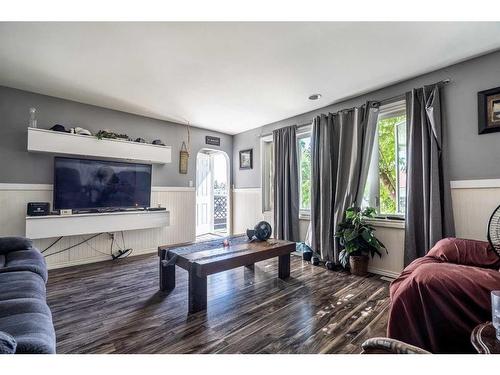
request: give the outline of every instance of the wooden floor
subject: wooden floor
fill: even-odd
[[[208,280],[208,311],[187,316],[187,271],[177,268],[177,288],[168,295],[158,291],[158,262],[156,254],[129,258],[50,271],[47,292],[56,332],[58,353],[359,353],[361,344],[366,338],[385,335],[388,305],[388,283],[374,275],[364,278],[313,266],[292,255],[290,280],[284,281],[277,279],[277,259],[256,263],[254,271],[243,267],[211,276]]]

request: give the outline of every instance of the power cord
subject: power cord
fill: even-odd
[[[48,254],[44,257],[47,257],[55,255],[71,249],[83,244],[96,237],[102,234],[103,233],[98,233],[88,238],[83,240],[76,244],[70,246],[66,248],[60,250],[53,253]],[[56,243],[61,239],[64,237],[60,237],[52,244],[41,252],[43,253],[53,246]]]
[[[126,258],[132,254],[133,250],[132,248],[126,249],[123,231],[121,231],[122,247],[118,246],[118,255],[113,254],[113,248],[115,241],[114,234],[108,233],[111,237],[110,254],[101,251],[92,246],[89,241],[101,235],[102,233],[95,234],[88,238],[82,240],[76,244],[70,246],[52,253],[45,255],[46,258],[69,250],[83,244],[87,245],[91,249],[101,254],[111,256],[113,260],[121,257]],[[40,252],[43,254],[46,252],[59,242],[64,236],[59,237],[48,246]],[[80,235],[79,237],[81,240],[82,238]]]

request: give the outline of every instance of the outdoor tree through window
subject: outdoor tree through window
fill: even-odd
[[[376,208],[379,215],[389,215],[402,216],[405,214],[406,200],[406,173],[407,169],[406,154],[406,117],[404,101],[389,106],[386,108],[381,107],[377,125],[377,131],[374,144],[368,179],[363,201],[363,206],[371,206]]]
[[[300,177],[299,181],[300,203],[300,210],[310,210],[311,204],[310,200],[311,198],[311,138],[309,134],[305,136],[298,136],[299,169],[299,173]]]

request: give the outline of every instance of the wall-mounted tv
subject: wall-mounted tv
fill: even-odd
[[[54,178],[54,209],[72,209],[81,211],[95,209],[128,208],[144,208],[150,206],[151,188],[151,165],[99,160],[59,157],[55,157]]]

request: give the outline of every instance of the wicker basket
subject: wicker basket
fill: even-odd
[[[351,255],[349,258],[350,270],[351,274],[359,276],[366,276],[368,272],[367,270],[368,266],[368,257],[364,255],[359,256],[355,256]]]
[[[188,165],[189,153],[186,146],[185,142],[183,142],[181,148],[180,152],[179,165],[179,173],[183,174],[187,174],[188,172]]]

